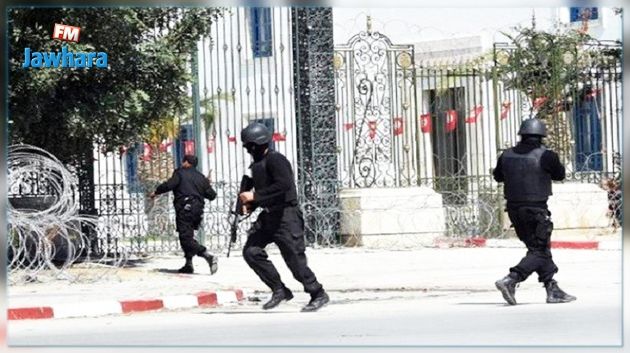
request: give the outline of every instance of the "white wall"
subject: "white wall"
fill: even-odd
[[[220,20],[212,26],[213,45],[205,41],[199,42],[200,94],[201,98],[217,94],[220,87],[223,93],[234,89],[236,93],[234,101],[216,101],[220,111],[220,118],[215,125],[215,149],[212,154],[207,153],[207,140],[202,125],[201,170],[205,173],[212,168],[214,181],[237,182],[250,163],[250,157],[243,152],[239,134],[243,126],[252,118],[268,115],[276,117],[276,130],[287,134],[287,141],[275,143],[279,150],[295,163],[297,157],[295,141],[296,134],[294,96],[300,92],[293,92],[293,71],[291,39],[290,8],[283,7],[272,10],[274,57],[254,60],[251,53],[251,42],[246,8],[233,8]],[[396,44],[415,44],[417,52],[423,43],[431,42],[436,48],[442,41],[447,48],[467,44],[488,51],[494,42],[507,40],[500,31],[510,32],[516,25],[529,26],[535,12],[537,28],[550,29],[556,20],[567,22],[569,17],[569,8],[337,8],[333,8],[333,25],[335,45],[345,44],[352,36],[366,29],[366,19],[368,15],[372,17],[372,29],[385,34]],[[621,39],[621,17],[608,8],[600,8],[601,21],[589,24],[590,33],[600,39]],[[112,166],[108,170],[104,164],[100,170],[109,179],[122,174],[122,166],[116,158],[112,157],[107,160]],[[494,136],[494,129],[490,115],[491,107],[487,107],[480,124],[474,127]],[[482,149],[469,146],[468,151],[478,157],[495,153],[494,142],[491,138]],[[419,114],[424,112],[422,105],[422,92],[418,90]],[[430,142],[422,135],[420,141],[430,153]],[[242,47],[239,55],[231,56],[239,43]],[[260,98],[260,87],[266,90],[264,103]],[[487,98],[493,92],[482,89],[482,94]],[[237,137],[236,143],[228,141],[228,135]],[[249,87],[252,92],[248,96],[244,91]],[[276,86],[281,87],[278,93],[273,92]],[[469,163],[469,168],[478,168]]]
[[[286,155],[296,168],[296,135],[293,81],[293,71],[290,17],[290,8],[272,8],[271,13],[273,40],[273,53],[272,57],[254,58],[252,53],[249,9],[242,8],[230,8],[212,27],[213,44],[206,40],[199,42],[199,89],[201,99],[227,92],[234,92],[233,100],[215,100],[219,113],[219,117],[206,136],[205,127],[202,126],[201,170],[205,173],[210,169],[214,181],[238,182],[251,162],[250,156],[244,151],[240,137],[240,132],[252,119],[273,117],[275,121],[275,131],[286,135],[286,141],[275,142],[276,149]],[[214,140],[215,147],[213,153],[207,153],[208,141],[213,132],[217,134]]]
[[[532,14],[535,14],[537,28],[550,30],[554,22],[558,20],[568,24],[569,8],[564,8],[333,8],[334,36],[335,44],[345,43],[353,35],[366,29],[366,17],[371,15],[373,31],[379,31],[389,36],[394,43],[405,44],[412,44],[422,41],[441,40],[461,37],[482,36],[483,46],[488,49],[492,47],[493,42],[507,40],[500,32],[512,33],[515,26],[530,26],[532,22]],[[621,17],[613,14],[611,8],[600,8],[602,20],[600,24],[591,24],[589,33],[598,39],[617,40],[621,39],[622,28]]]
[[[569,24],[569,7],[557,8],[333,8],[334,41],[336,46],[345,45],[354,35],[367,29],[367,17],[371,16],[371,28],[373,32],[379,32],[389,37],[393,44],[410,44],[415,46],[416,63],[426,67],[431,67],[443,58],[454,57],[469,58],[491,51],[494,42],[505,42],[509,40],[502,32],[513,34],[516,26],[527,27],[532,25],[532,16],[535,15],[536,27],[541,30],[552,31],[558,23]],[[484,111],[478,124],[466,125],[467,145],[467,175],[487,174],[495,159],[497,147],[495,139],[496,131],[494,110],[492,106],[492,86],[481,83],[481,87],[465,80],[451,87],[465,87],[468,96],[474,90],[478,91],[479,96],[485,97],[480,103],[484,104]],[[589,35],[601,40],[620,40],[622,32],[621,16],[617,15],[609,8],[599,8],[600,20],[588,22]],[[520,121],[520,102],[511,97],[513,108],[508,119],[500,121],[500,135],[499,148],[503,148],[514,140]],[[428,108],[423,89],[431,89],[430,84],[418,80],[418,94],[419,114],[426,113]],[[432,154],[430,140],[423,133],[417,137],[430,158]],[[421,164],[429,175],[433,173],[430,162],[422,154]],[[612,125],[608,124],[603,132],[606,136],[617,137]],[[613,150],[613,138],[605,138],[603,148],[609,150]],[[612,106],[612,112],[601,112],[605,116],[613,114],[618,107]],[[575,23],[573,27],[581,27],[582,23]],[[611,92],[603,92],[607,97]],[[610,164],[613,155],[609,154]],[[472,107],[473,101],[466,105]],[[478,138],[483,134],[485,139]]]

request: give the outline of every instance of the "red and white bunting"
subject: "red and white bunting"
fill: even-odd
[[[207,153],[214,153],[215,149],[215,138],[213,137],[209,137],[207,140]]]
[[[403,134],[403,118],[401,117],[397,117],[393,119],[393,135],[396,136]]]
[[[537,110],[546,102],[548,98],[546,97],[537,97],[539,98],[535,98],[533,102],[533,108]]]
[[[170,146],[172,146],[173,143],[169,141],[165,142],[162,142],[159,147],[159,151],[162,152],[167,152]]]
[[[508,118],[511,106],[511,102],[509,101],[504,101],[501,106],[501,108],[500,119],[503,120]]]
[[[144,161],[150,161],[152,157],[152,148],[150,144],[144,143],[143,146],[143,154],[141,158]]]
[[[471,109],[470,115],[465,119],[465,122],[470,124],[475,123],[476,123],[483,111],[483,107],[482,105],[478,105]]]
[[[187,155],[195,155],[195,142],[191,140],[187,140],[189,141],[184,141],[184,153]]]
[[[286,136],[285,134],[277,133],[273,133],[272,138],[273,141],[277,142],[281,142],[286,141]]]
[[[446,110],[446,115],[445,132],[451,132],[456,129],[457,125],[458,115],[456,110]]]
[[[430,133],[432,129],[431,113],[426,113],[426,114],[422,114],[420,117],[420,122],[421,132],[424,133]]]
[[[374,139],[376,135],[377,123],[376,121],[369,121],[368,124],[369,132],[368,130],[368,135],[372,140]]]
[[[588,99],[592,99],[597,97],[601,91],[601,89],[595,89],[595,88],[591,90],[587,93],[585,97]]]

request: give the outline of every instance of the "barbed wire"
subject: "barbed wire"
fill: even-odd
[[[450,239],[463,239],[471,237],[504,238],[510,234],[503,196],[499,187],[490,174],[475,174],[476,168],[469,170],[465,167],[470,161],[450,159],[444,161],[457,166],[449,171],[442,168],[439,173],[444,175],[415,179],[405,187],[425,187],[440,199],[428,204],[425,200],[412,198],[400,199],[387,210],[387,214],[370,215],[370,210],[346,208],[343,204],[328,204],[300,199],[300,207],[304,214],[306,241],[316,247],[354,246],[400,248],[430,246],[434,245],[429,239],[436,237],[446,237]],[[111,234],[112,238],[141,254],[180,251],[174,224],[175,217],[170,199],[166,198],[155,200],[155,205],[147,208],[126,206],[123,210],[111,212],[101,217],[99,232]],[[197,236],[206,246],[214,251],[224,251],[227,245],[230,225],[229,214],[237,195],[238,184],[222,181],[213,184],[219,196],[216,200],[206,204],[204,220]],[[594,170],[573,164],[567,166],[567,182],[600,183],[606,180],[609,172]],[[382,234],[361,231],[367,217],[388,224],[390,229]],[[239,225],[237,242],[232,249],[239,249],[246,239],[248,229],[256,219],[255,215]],[[304,173],[304,179],[297,182],[298,189],[302,195],[306,186],[313,183],[313,179]],[[342,179],[337,180],[339,190],[347,190],[349,185]],[[427,217],[426,208],[435,208],[437,216]],[[619,201],[613,205],[612,213],[619,214],[620,207]],[[132,198],[128,202],[145,203],[144,198]],[[440,223],[432,230],[422,224]],[[597,155],[585,157],[585,166]],[[392,229],[401,231],[392,234]],[[134,220],[135,224],[129,224],[129,220]]]
[[[63,278],[71,281],[95,279],[124,264],[130,253],[141,255],[180,251],[174,224],[175,216],[168,197],[147,203],[146,197],[131,198],[127,202],[139,204],[133,207],[121,205],[125,210],[111,210],[100,216],[79,216],[77,178],[55,158],[46,152],[33,146],[19,145],[9,149],[9,193],[11,197],[9,208],[9,264],[10,280],[14,282]],[[409,197],[398,199],[378,215],[373,214],[373,210],[347,207],[341,203],[337,205],[321,204],[301,200],[300,208],[304,212],[306,241],[314,247],[335,247],[352,246],[398,248],[433,246],[435,237],[458,239],[473,237],[504,238],[509,232],[501,192],[488,175],[466,175],[466,170],[459,168],[455,173],[444,175],[438,178],[420,179],[412,187],[423,187],[439,198],[430,202],[426,199]],[[230,223],[228,213],[237,194],[237,184],[221,182],[214,185],[221,198],[206,205],[204,221],[197,235],[212,251],[223,251],[227,248]],[[619,227],[621,221],[620,182],[614,174],[573,166],[568,174],[569,181],[595,182],[608,192],[610,227]],[[233,249],[239,249],[246,240],[246,234],[255,216],[239,225],[239,237]],[[41,202],[45,207],[24,207],[24,201]],[[589,165],[594,156],[586,156],[584,165]],[[344,189],[342,180],[338,180],[340,190]],[[88,234],[97,234],[96,240]]]
[[[44,150],[34,146],[21,144],[9,146],[8,153],[8,185],[9,191],[8,216],[8,256],[9,282],[14,283],[62,279],[72,281],[86,281],[97,280],[112,270],[124,265],[129,253],[123,250],[105,255],[95,251],[98,239],[91,239],[88,234],[95,234],[98,221],[97,217],[79,214],[77,179],[56,157]]]

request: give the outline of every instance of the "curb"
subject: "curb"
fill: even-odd
[[[568,249],[584,249],[595,250],[599,249],[599,241],[555,241],[551,240],[551,248]]]
[[[467,237],[469,238],[456,239],[439,238],[434,241],[434,246],[440,248],[474,248],[478,247],[501,248],[525,248],[525,246],[519,239],[488,239],[481,237]],[[550,247],[553,249],[572,249],[595,250],[621,250],[621,241],[613,241],[609,240],[601,241],[570,241],[552,240]]]
[[[77,303],[65,303],[42,307],[34,307],[12,308],[8,309],[8,320],[45,319],[80,317],[94,317],[98,316],[127,314],[137,312],[152,311],[164,309],[174,309],[198,307],[213,307],[229,303],[240,303],[244,298],[243,292],[240,288],[232,291],[202,292],[191,295],[183,295],[167,296],[156,299],[145,299],[117,301],[113,300],[93,302]]]

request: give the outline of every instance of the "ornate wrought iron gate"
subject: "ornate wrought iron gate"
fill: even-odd
[[[456,57],[438,63],[419,61],[414,53],[414,46],[393,44],[384,34],[371,31],[369,18],[367,30],[352,37],[346,44],[334,47],[335,87],[340,186],[346,188],[397,187],[427,185],[442,194],[446,218],[447,234],[453,236],[496,236],[502,234],[502,195],[490,172],[499,153],[517,142],[517,133],[521,120],[530,116],[533,103],[521,92],[508,86],[497,74],[496,64],[485,59],[466,61]],[[565,141],[572,142],[561,155],[566,166],[569,180],[598,181],[615,175],[614,156],[619,153],[620,91],[620,61],[613,55],[619,43],[596,43],[585,49],[611,55],[605,65],[594,66],[582,74],[582,91],[565,93],[570,102],[555,118],[569,120],[569,130],[561,132],[558,120],[549,126],[549,130],[566,135]],[[498,43],[495,47],[494,60],[503,53],[511,49]]]
[[[419,128],[416,116],[417,109],[415,83],[414,51],[412,45],[393,45],[387,36],[369,29],[350,38],[346,45],[336,46],[334,60],[336,87],[335,91],[337,126],[340,158],[339,171],[342,186],[351,188],[372,187],[393,187],[417,185],[419,176],[418,137]]]

